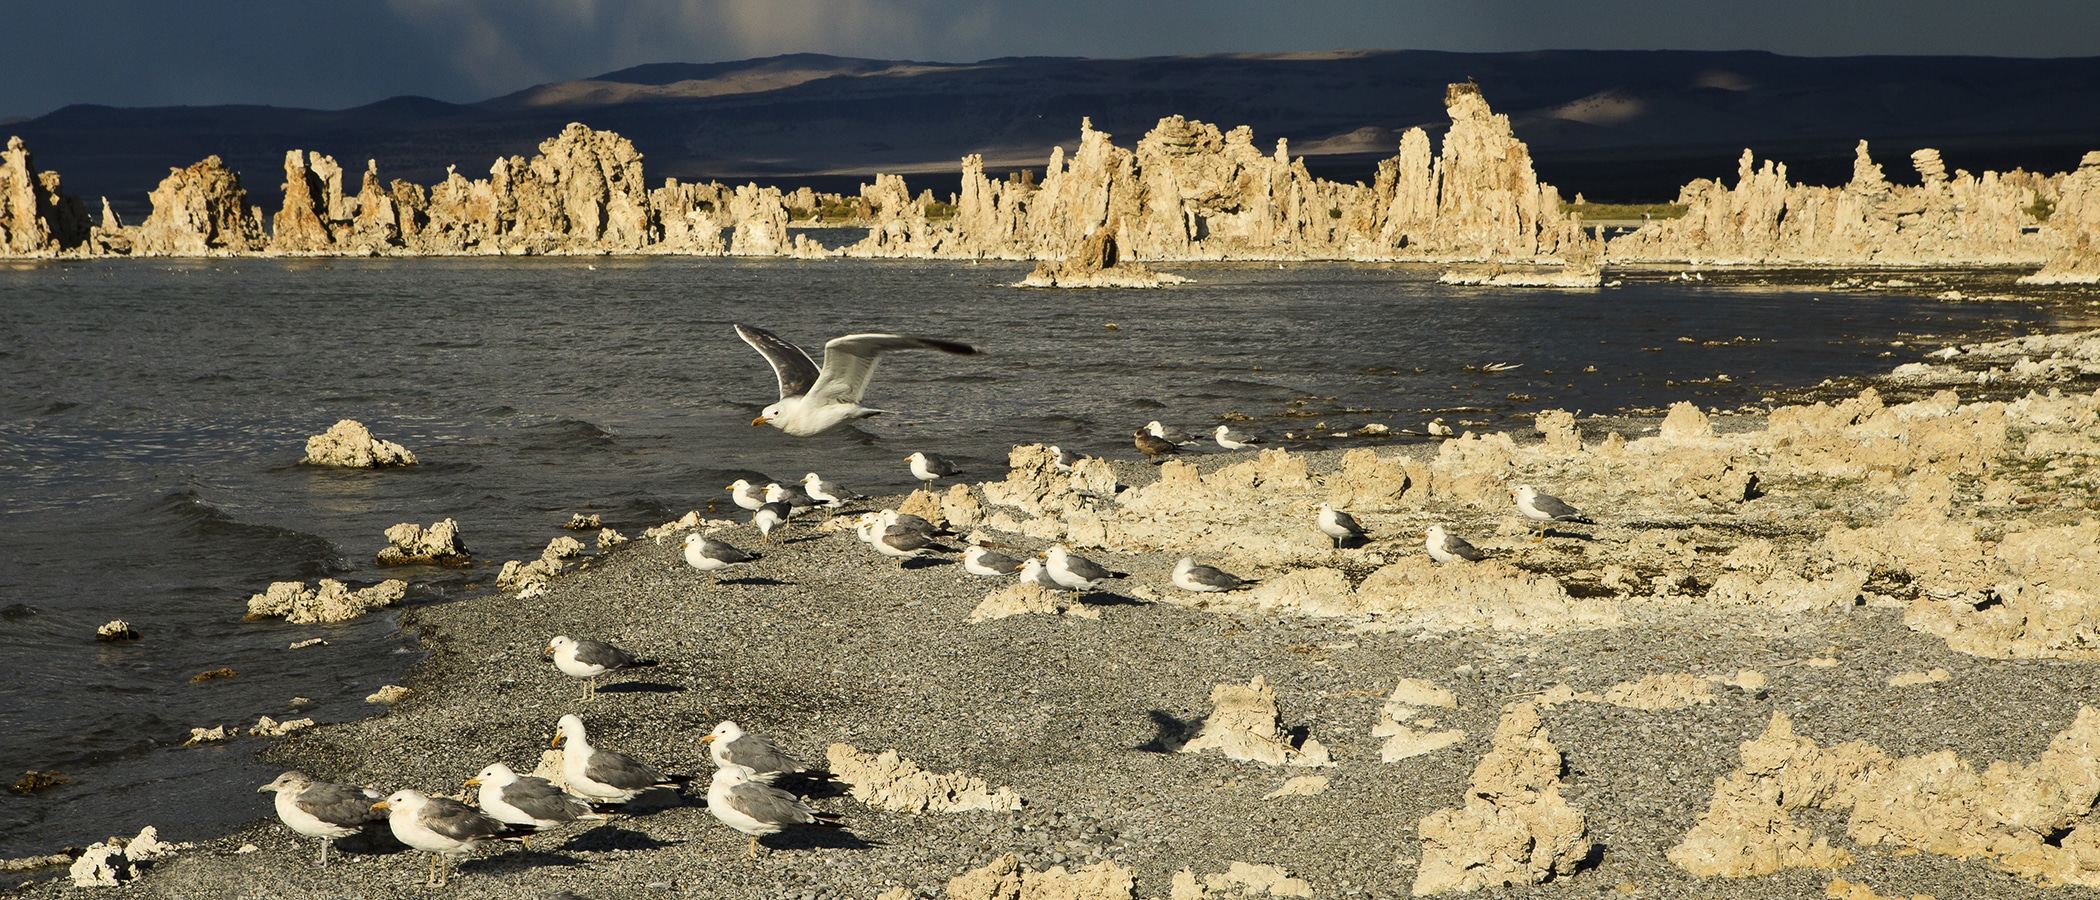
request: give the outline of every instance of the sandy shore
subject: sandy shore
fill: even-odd
[[[1541,430],[1359,452],[1202,454],[1189,469],[1125,460],[1090,471],[1126,486],[1114,501],[1084,498],[1069,478],[1023,466],[948,512],[988,536],[1033,552],[1057,532],[1129,575],[1070,611],[968,621],[997,585],[945,561],[901,567],[841,532],[800,523],[771,548],[741,523],[720,536],[767,554],[714,587],[676,556],[677,536],[631,541],[569,570],[539,596],[496,594],[404,612],[431,655],[385,715],[298,732],[264,757],[330,779],[448,794],[488,762],[532,769],[564,712],[582,716],[595,742],[703,780],[711,769],[699,736],[729,718],[816,762],[837,742],[1013,789],[1019,811],[900,812],[821,793],[816,804],[847,816],[849,832],[780,835],[758,860],[692,796],[471,858],[450,887],[425,889],[417,852],[348,852],[324,874],[257,795],[256,825],[185,850],[122,890],[151,897],[535,896],[829,898],[977,896],[949,880],[1015,853],[1020,871],[1093,866],[1114,889],[1070,896],[1186,897],[1237,863],[1278,866],[1319,897],[1407,897],[1430,868],[1468,870],[1523,896],[1820,897],[1849,885],[1895,897],[2059,897],[2058,882],[2100,884],[2100,861],[2083,864],[2100,763],[2083,730],[2057,742],[2096,696],[2093,509],[2089,462],[2100,449],[2100,406],[2084,373],[2059,366],[2056,399],[1887,403],[1871,398],[1753,418],[1540,420]],[[1267,684],[1286,743],[1330,753],[1334,764],[1310,769],[1171,750],[1201,731],[1218,684]],[[591,701],[539,656],[554,633],[606,639],[664,663],[618,678]],[[1525,481],[1567,497],[1598,519],[1535,542],[1500,492]],[[1309,506],[1345,490],[1375,539],[1338,552],[1307,527]],[[1188,552],[1263,583],[1229,598],[1176,591],[1166,574]],[[1496,555],[1478,568],[1438,569],[1421,555],[1419,529],[1443,521]],[[1414,735],[1463,731],[1446,747],[1389,762],[1380,757],[1395,723]],[[1452,707],[1390,703],[1406,678],[1450,691]],[[1270,796],[1302,774],[1327,779],[1317,794]],[[1482,788],[1511,759],[1521,788]],[[1571,859],[1540,857],[1547,837],[1571,840]],[[1546,730],[1495,740],[1531,712]],[[73,895],[61,880],[21,888],[29,896]],[[1729,473],[1753,472],[1755,489],[1728,497]],[[1737,854],[1719,863],[1684,846]]]

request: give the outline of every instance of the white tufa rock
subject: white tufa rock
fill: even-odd
[[[362,423],[351,419],[342,419],[322,434],[307,439],[305,455],[301,462],[305,464],[360,468],[416,464],[415,455],[399,444],[376,439]]]
[[[1211,695],[1212,712],[1207,716],[1197,736],[1180,748],[1180,752],[1193,753],[1215,749],[1231,759],[1301,767],[1321,767],[1334,765],[1329,752],[1315,739],[1307,738],[1301,746],[1293,747],[1285,741],[1274,693],[1261,675],[1256,675],[1247,685],[1225,683],[1214,686]]]
[[[834,743],[827,748],[828,767],[836,778],[851,785],[852,797],[872,806],[902,812],[956,812],[976,810],[1008,811],[1020,809],[1022,800],[1009,786],[991,790],[982,779],[958,773],[939,774],[927,772],[892,749],[871,755],[844,743]]]

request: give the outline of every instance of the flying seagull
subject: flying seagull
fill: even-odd
[[[354,834],[385,818],[383,813],[372,809],[373,803],[382,797],[377,792],[357,786],[315,781],[299,771],[286,771],[268,784],[258,788],[258,792],[276,792],[275,809],[280,819],[296,833],[320,839],[319,867],[327,867],[329,845],[336,839]]]
[[[822,369],[802,349],[764,329],[738,324],[733,327],[739,336],[768,360],[777,376],[780,400],[766,407],[752,424],[769,424],[795,437],[816,435],[847,420],[870,417],[882,411],[860,405],[867,386],[882,353],[912,350],[931,350],[960,355],[976,355],[981,352],[970,345],[938,339],[879,333],[849,334],[826,342]]]

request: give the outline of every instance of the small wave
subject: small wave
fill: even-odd
[[[210,567],[245,582],[289,579],[313,579],[345,571],[347,567],[330,543],[319,536],[285,528],[241,522],[204,500],[193,490],[173,492],[153,504],[150,514],[170,525],[171,536],[192,542],[176,551],[207,563]]]
[[[560,451],[607,448],[615,443],[614,432],[603,426],[579,419],[561,419],[556,421],[527,426],[520,431],[522,448],[537,451]]]

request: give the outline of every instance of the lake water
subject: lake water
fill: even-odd
[[[573,513],[594,513],[629,535],[724,498],[722,486],[739,477],[792,480],[813,469],[867,494],[912,487],[902,456],[926,448],[953,457],[977,480],[999,475],[1011,444],[1041,440],[1100,454],[1135,456],[1128,434],[1149,419],[1204,432],[1234,412],[1271,438],[1324,420],[1331,430],[1375,422],[1415,429],[1434,414],[1488,431],[1516,426],[1540,408],[1610,411],[1687,399],[1730,408],[1831,377],[1883,371],[1958,337],[2049,330],[2055,323],[2031,305],[1649,281],[1596,292],[1521,292],[1436,286],[1434,269],[1366,265],[1180,265],[1198,283],[1155,292],[1024,291],[1003,286],[1026,273],[1022,263],[633,259],[223,260],[24,264],[0,269],[0,726],[0,776],[56,767],[74,781],[26,796],[0,792],[0,858],[45,852],[156,824],[169,839],[199,838],[271,813],[254,788],[276,772],[253,759],[258,739],[180,748],[190,728],[310,715],[327,722],[370,714],[364,695],[404,674],[419,652],[387,612],[333,627],[242,621],[245,597],[278,580],[406,578],[416,603],[484,591],[503,560],[535,557]],[[883,362],[868,402],[895,412],[806,440],[746,424],[774,395],[773,376],[729,328],[732,321],[764,326],[811,349],[847,331],[888,330],[971,341],[988,356],[898,355]],[[422,465],[379,472],[299,466],[305,438],[349,417],[416,452]],[[375,568],[387,526],[455,518],[479,565],[469,570]],[[136,644],[97,645],[94,628],[121,616],[146,635]],[[238,675],[192,685],[191,676],[224,666]]]

